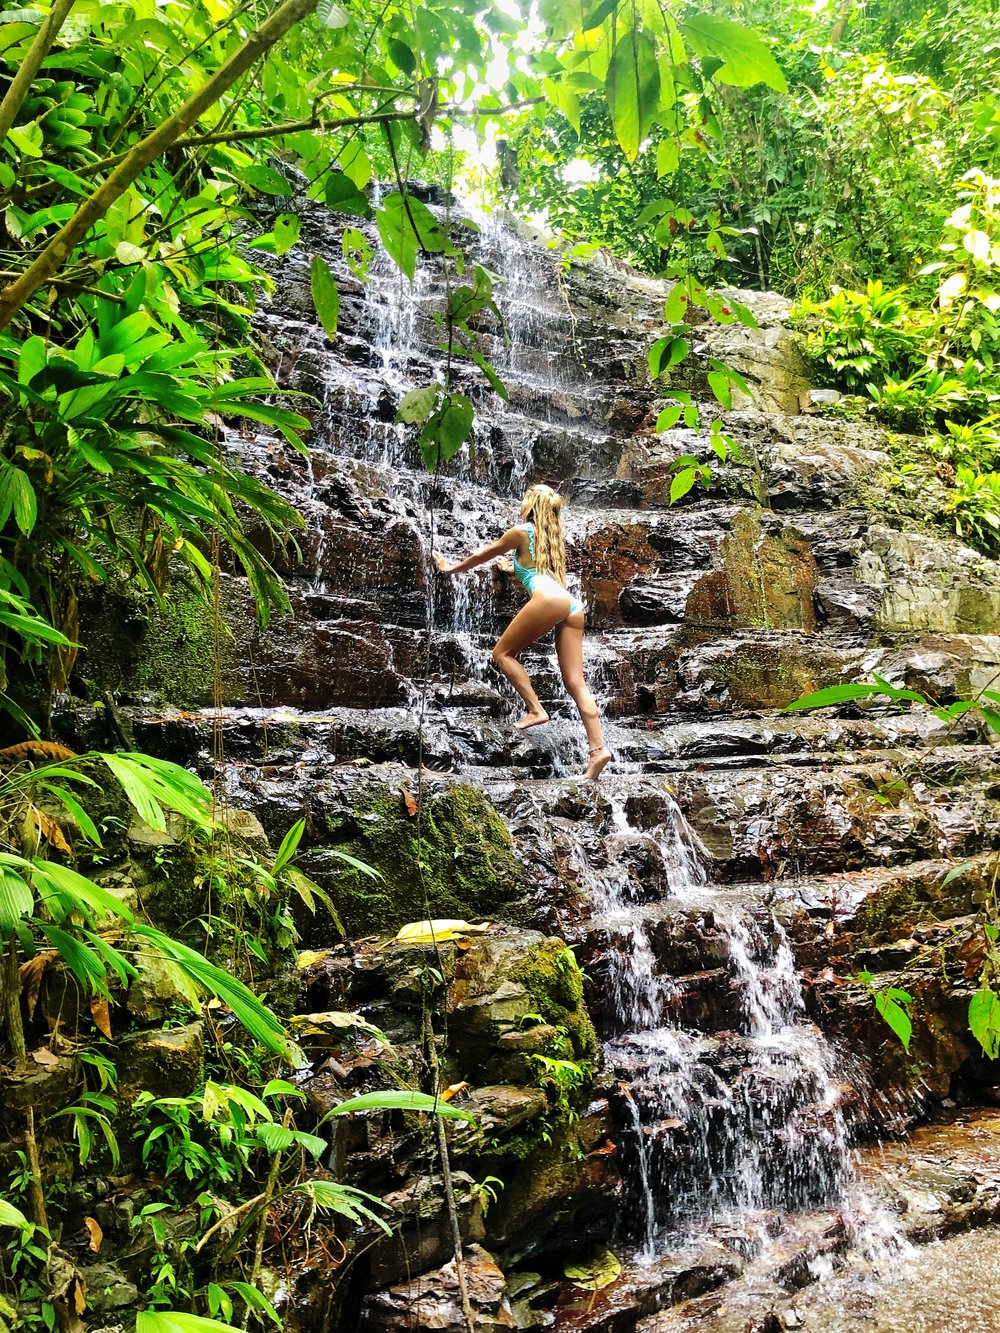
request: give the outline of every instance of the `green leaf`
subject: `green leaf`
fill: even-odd
[[[377,1197],[334,1181],[304,1181],[295,1187],[296,1192],[305,1195],[319,1208],[336,1212],[357,1224],[367,1220],[378,1226],[385,1234],[392,1235],[391,1228],[369,1205],[385,1208],[390,1206]]]
[[[234,1326],[217,1320],[180,1312],[163,1310],[153,1311],[148,1310],[137,1313],[135,1329],[137,1333],[236,1333]]]
[[[386,197],[381,208],[375,212],[379,235],[390,257],[412,284],[415,272],[417,252],[454,254],[455,249],[445,229],[426,206],[413,196],[394,193]]]
[[[946,886],[964,874],[971,869],[975,869],[976,863],[972,861],[967,861],[956,866],[950,868],[941,880],[942,887]]]
[[[673,405],[664,409],[659,415],[656,422],[655,429],[657,433],[662,433],[671,429],[676,425],[683,411],[683,405]]]
[[[408,45],[398,38],[391,38],[388,44],[389,55],[402,73],[409,75],[414,73],[416,68],[416,58],[412,49]]]
[[[732,408],[732,387],[728,376],[718,371],[710,371],[707,377],[709,386],[716,400],[727,410]]]
[[[701,467],[688,467],[677,474],[672,481],[670,491],[670,504],[675,503],[690,491],[701,473]]]
[[[311,290],[317,315],[328,338],[333,341],[336,335],[338,324],[340,303],[338,289],[328,266],[322,257],[317,255],[313,258],[310,271]]]
[[[659,107],[660,81],[655,44],[650,34],[631,26],[615,47],[608,71],[605,87],[607,99],[616,135],[627,160],[634,161],[652,125]]]
[[[709,14],[692,14],[682,19],[680,26],[685,40],[698,57],[719,59],[723,63],[713,76],[716,81],[740,87],[748,87],[761,82],[779,92],[787,92],[787,82],[769,49],[756,33],[729,19]]]
[[[661,179],[674,173],[679,165],[680,157],[679,145],[676,139],[670,138],[661,140],[657,146],[656,157],[657,176]]]
[[[150,926],[137,926],[134,931],[137,936],[150,942],[161,955],[178,964],[197,985],[226,1004],[254,1039],[264,1046],[297,1065],[301,1063],[301,1055],[292,1044],[278,1018],[241,982],[222,969],[212,964],[201,954]]]
[[[285,1326],[269,1300],[255,1287],[243,1281],[233,1280],[228,1284],[243,1300],[249,1308],[260,1311],[280,1328]]]
[[[396,1110],[434,1114],[444,1118],[459,1119],[475,1124],[474,1118],[470,1113],[432,1096],[418,1091],[391,1090],[369,1093],[346,1099],[323,1116],[320,1123],[334,1116],[372,1111]]]
[[[655,341],[651,347],[648,356],[649,367],[651,376],[655,379],[670,369],[681,361],[687,356],[690,349],[688,343],[685,339],[671,336],[666,336]]]
[[[0,1199],[0,1226],[13,1227],[27,1233],[33,1231],[33,1225],[27,1217],[17,1208],[5,1200]]]
[[[897,988],[890,988],[886,991],[873,991],[872,995],[877,1011],[901,1042],[908,1054],[912,1030],[912,1022],[904,1006],[912,1002],[912,997],[908,993]]]
[[[806,695],[786,706],[784,711],[795,711],[810,708],[826,707],[869,697],[883,693],[878,686],[859,684],[845,684],[826,688]]]
[[[439,385],[433,384],[409,391],[401,400],[396,415],[396,421],[405,424],[423,424],[433,411],[439,392]]]
[[[347,9],[333,0],[320,0],[316,10],[317,17],[321,25],[327,28],[334,29],[346,27],[350,20],[350,15]]]
[[[599,1291],[610,1285],[621,1276],[623,1269],[621,1262],[608,1248],[601,1248],[591,1260],[585,1263],[567,1264],[563,1270],[565,1276],[584,1289]]]
[[[969,1027],[987,1056],[995,1060],[1000,1053],[1000,996],[989,987],[983,985],[970,1001],[968,1013]]]
[[[273,1154],[284,1151],[294,1143],[295,1135],[291,1129],[276,1123],[265,1122],[257,1127],[257,1138],[268,1152]]]
[[[235,174],[240,181],[254,189],[270,195],[286,197],[291,196],[293,192],[290,184],[280,172],[265,165],[255,164],[241,168]]]
[[[31,913],[34,903],[34,894],[32,889],[23,878],[10,869],[0,866],[0,938],[6,939],[15,929],[19,920]]]
[[[332,171],[327,175],[324,187],[325,202],[332,210],[360,217],[371,217],[371,209],[367,198],[343,171]]]
[[[419,440],[422,455],[428,470],[433,471],[456,454],[465,442],[470,439],[474,420],[474,410],[470,401],[463,394],[446,394],[441,399],[434,412],[424,425]]]

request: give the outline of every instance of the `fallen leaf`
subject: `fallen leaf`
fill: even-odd
[[[36,955],[19,966],[19,975],[22,986],[25,991],[25,998],[29,1019],[33,1019],[40,991],[40,987],[43,974],[48,964],[57,957],[57,950],[49,950]]]
[[[402,794],[407,812],[410,817],[416,817],[418,810],[417,800],[410,792],[404,789]]]
[[[31,814],[40,833],[49,843],[53,847],[62,852],[71,853],[71,848],[64,835],[58,823],[47,814],[36,806],[31,806]]]
[[[0,760],[16,762],[36,757],[51,760],[64,760],[78,757],[75,752],[57,743],[38,740],[30,740],[0,749]]]
[[[410,923],[401,927],[396,937],[396,942],[407,943],[439,943],[454,939],[456,936],[483,933],[490,929],[490,923],[472,925],[465,921],[452,919],[437,919]]]
[[[104,995],[95,994],[91,999],[90,1007],[93,1020],[99,1031],[110,1040],[112,1036],[108,1000]]]
[[[31,1052],[32,1058],[37,1064],[47,1067],[59,1064],[59,1058],[55,1055],[47,1048],[42,1047]]]
[[[99,1224],[94,1218],[87,1216],[84,1220],[85,1226],[89,1234],[89,1245],[91,1250],[95,1253],[99,1253],[103,1240],[103,1231]]]
[[[440,1100],[447,1102],[451,1101],[454,1097],[470,1088],[471,1084],[467,1081],[463,1081],[448,1086],[440,1095]]]

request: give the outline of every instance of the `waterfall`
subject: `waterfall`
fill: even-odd
[[[617,928],[618,946],[608,968],[615,1006],[627,1030],[606,1041],[606,1058],[618,1081],[622,1164],[628,1194],[621,1229],[624,1240],[636,1242],[640,1259],[649,1262],[680,1233],[708,1222],[759,1230],[766,1209],[845,1208],[855,1188],[853,1164],[832,1049],[806,1017],[801,989],[786,933],[770,911],[731,903],[711,885],[697,839],[673,798],[668,794],[662,820],[654,831],[635,828],[620,797],[611,803],[617,832],[656,841],[668,873],[669,899],[682,912],[698,912],[721,946],[723,963],[714,998],[732,1002],[717,1031],[702,1031],[681,1021],[685,999],[662,971],[650,933],[651,917],[629,903],[621,875],[600,876],[595,910],[601,920]]]

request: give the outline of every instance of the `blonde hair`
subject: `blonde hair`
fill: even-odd
[[[541,573],[552,577],[565,586],[566,578],[566,551],[561,514],[565,498],[552,488],[543,484],[533,484],[526,492],[523,503],[526,510],[526,520],[532,522],[535,532],[535,567]]]

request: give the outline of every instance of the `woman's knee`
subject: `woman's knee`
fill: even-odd
[[[499,643],[492,648],[491,658],[495,665],[502,666],[504,661],[512,657],[506,650],[502,649]]]

